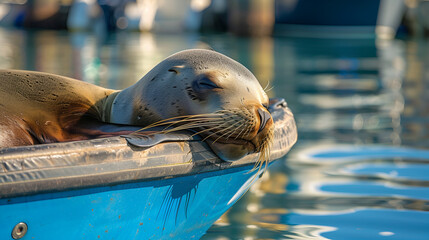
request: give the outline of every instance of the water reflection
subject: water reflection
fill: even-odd
[[[409,41],[384,41],[376,42],[372,39],[343,39],[255,38],[238,38],[226,34],[218,35],[187,34],[183,35],[121,32],[111,35],[101,36],[85,33],[38,31],[32,32],[0,29],[0,43],[3,47],[0,53],[0,68],[28,69],[55,73],[80,79],[106,87],[119,89],[127,87],[137,81],[157,63],[172,53],[188,48],[212,48],[237,60],[254,72],[263,87],[267,86],[270,95],[285,98],[296,115],[300,138],[297,145],[287,157],[274,163],[269,170],[231,210],[220,218],[202,239],[377,239],[381,238],[412,239],[423,239],[428,233],[424,225],[429,220],[428,171],[428,126],[429,112],[427,106],[429,47],[427,42]]]
[[[0,52],[0,68],[10,68],[43,71],[68,76],[109,88],[122,89],[136,82],[157,64],[169,55],[181,50],[192,48],[214,49],[228,55],[242,63],[253,71],[263,86],[270,90],[270,83],[273,78],[274,67],[272,54],[273,48],[273,42],[271,38],[265,37],[253,39],[238,39],[227,35],[203,36],[193,33],[179,35],[175,34],[158,34],[134,32],[120,32],[108,35],[95,35],[88,32],[31,31],[9,30],[0,28],[0,42],[7,50]]]
[[[321,40],[275,39],[275,75],[274,82],[276,94],[288,99],[298,120],[299,136],[298,146],[282,162],[271,167],[270,171],[260,183],[254,186],[239,204],[249,207],[233,208],[228,214],[229,224],[237,226],[258,226],[258,231],[249,234],[239,230],[226,233],[230,227],[214,226],[203,239],[216,239],[220,236],[244,237],[248,235],[252,239],[383,239],[387,237],[397,239],[424,239],[427,234],[422,223],[428,220],[429,201],[427,172],[429,151],[417,147],[427,146],[426,133],[423,129],[428,118],[427,111],[422,109],[423,89],[427,89],[421,78],[422,70],[419,66],[422,61],[416,51],[410,54],[410,47],[415,48],[415,42],[389,41],[352,41]],[[414,64],[418,62],[417,74]]]
[[[159,38],[149,33],[121,33],[104,36],[100,36],[82,32],[34,31],[25,31],[0,29],[0,43],[9,50],[0,52],[0,57],[4,60],[0,62],[0,68],[9,68],[34,70],[54,73],[80,79],[106,87],[119,89],[124,88],[136,82],[146,73],[167,56],[180,50],[191,48],[203,48],[207,46],[198,41],[198,35],[164,35]],[[171,41],[174,45],[167,44]]]

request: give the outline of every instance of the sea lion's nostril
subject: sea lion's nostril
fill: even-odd
[[[260,125],[258,132],[258,133],[262,131],[265,127],[267,123],[271,118],[271,116],[268,112],[261,109],[257,109],[258,113],[260,117],[261,122]]]

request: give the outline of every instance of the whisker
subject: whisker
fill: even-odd
[[[240,137],[244,130],[248,129],[246,128],[242,128],[238,135],[234,138],[237,139]],[[244,123],[243,122],[243,124],[244,124]],[[243,135],[244,137],[244,134]]]
[[[267,92],[271,91],[274,87],[275,86],[272,86],[268,89],[263,91]]]
[[[236,130],[235,128],[231,133],[231,134],[226,137],[226,139],[230,138],[232,134],[233,134],[237,131]],[[243,124],[244,125],[243,121],[240,126],[236,127],[239,129],[242,128]],[[236,137],[235,139],[237,139]]]
[[[171,129],[164,129],[159,133],[167,133],[182,130],[187,129],[191,129],[197,127],[211,127],[211,128],[198,132],[197,134],[199,133],[212,130],[213,129],[220,128],[233,122],[234,121],[232,118],[231,120],[223,121],[225,120],[220,120],[208,122],[204,122],[188,123],[187,124],[178,126]],[[191,135],[193,136],[196,135],[196,134]]]
[[[268,81],[267,84],[263,89],[264,91],[269,87],[270,83],[270,81]]]
[[[235,125],[232,125],[228,127],[220,130],[216,132],[214,132],[203,139],[202,141],[205,141],[206,140],[215,134],[216,134],[226,131],[230,128],[234,126]]]
[[[214,142],[214,143],[218,140],[230,132],[228,132],[229,129],[234,127],[237,123],[238,123],[240,122],[236,122],[236,123],[223,130],[223,131],[227,131],[227,132],[218,137]],[[236,129],[232,130],[235,131],[235,130]]]
[[[260,152],[258,159],[251,171],[249,172],[252,172],[256,170],[261,171],[263,166],[264,167],[264,171],[266,171],[268,166],[270,153],[273,142],[274,132],[274,130],[270,130],[267,134],[267,136],[263,139],[262,143],[263,142],[259,149],[256,150]]]
[[[207,121],[199,120],[195,121],[179,122],[174,123],[167,126],[163,129],[169,129],[167,128],[174,127],[172,126],[178,124],[182,123],[186,123],[178,126],[200,126],[211,125],[225,122],[222,120],[216,119],[218,120],[212,121]]]
[[[202,115],[196,115],[182,116],[166,119],[158,121],[149,125],[138,130],[136,131],[142,131],[151,128],[164,125],[166,124],[170,124],[172,125],[188,121],[205,120],[218,120],[222,118],[214,116],[223,116],[219,114],[208,114],[207,117],[202,117]],[[174,119],[180,119],[175,121],[170,121]],[[202,118],[197,118],[197,117],[201,117]]]
[[[250,127],[247,127],[246,131],[244,132],[243,136],[245,136],[254,128]]]
[[[222,122],[205,122],[201,123],[191,123],[183,125],[180,125],[176,127],[170,129],[166,128],[159,132],[162,133],[168,133],[176,131],[184,130],[188,129],[192,129],[196,127],[203,127],[208,126],[208,127],[212,126],[217,125]]]
[[[225,122],[222,124],[221,125],[206,129],[200,131],[196,133],[195,133],[192,135],[190,136],[194,136],[202,133],[208,131],[214,130],[214,129],[222,127],[224,125],[225,125],[229,124],[231,120],[227,122]]]
[[[150,134],[148,135],[155,134],[165,134],[177,131],[184,130],[192,129],[196,127],[209,127],[217,125],[220,123],[223,123],[223,121],[218,121],[214,122],[206,122],[188,123],[184,125],[181,125],[168,129],[168,127]],[[137,134],[137,135],[141,134],[145,134],[146,133],[141,131],[137,131],[132,134]]]

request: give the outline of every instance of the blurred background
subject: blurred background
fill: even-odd
[[[229,240],[234,239],[426,239],[429,234],[429,188],[429,129],[429,53],[429,1],[422,0],[177,0],[0,0],[0,68],[26,69],[53,73],[75,78],[109,88],[122,89],[136,82],[159,62],[171,54],[184,49],[195,48],[213,49],[235,59],[251,70],[267,90],[270,97],[284,97],[297,118],[299,142],[286,157],[273,163],[262,179],[207,232],[203,239]]]

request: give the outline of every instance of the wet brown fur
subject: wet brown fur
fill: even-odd
[[[89,119],[100,120],[102,109],[98,109],[102,102],[106,100],[108,95],[116,91],[99,87],[94,85],[69,78],[51,74],[27,71],[9,70],[0,70],[0,138],[0,147],[8,147],[22,145],[30,145],[40,143],[60,142],[74,140],[81,140],[95,137],[102,134],[99,130],[84,129],[79,127],[81,122]]]

